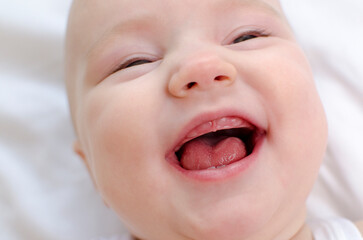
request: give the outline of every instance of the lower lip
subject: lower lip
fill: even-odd
[[[248,170],[251,165],[257,158],[259,154],[261,148],[264,142],[265,136],[261,136],[257,141],[253,151],[250,155],[240,160],[221,168],[214,169],[196,170],[188,170],[181,167],[179,162],[175,154],[171,157],[167,158],[167,160],[171,165],[175,169],[176,169],[178,173],[187,178],[193,180],[201,182],[215,182],[224,181],[232,178]]]

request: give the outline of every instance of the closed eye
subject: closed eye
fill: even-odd
[[[154,61],[152,60],[140,58],[133,58],[124,62],[120,65],[114,70],[113,69],[112,73],[115,73],[119,71],[124,70],[128,68],[137,67],[135,66],[151,63]]]
[[[120,70],[132,67],[139,65],[150,63],[153,61],[146,59],[132,59],[122,64],[119,68],[119,70]]]
[[[249,31],[244,33],[235,39],[233,40],[232,44],[236,44],[242,42],[243,42],[257,38],[262,37],[267,37],[270,35],[263,33],[265,32],[255,31]]]

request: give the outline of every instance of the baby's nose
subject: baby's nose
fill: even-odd
[[[198,53],[186,59],[181,63],[176,71],[171,77],[168,88],[171,94],[177,97],[184,97],[192,92],[199,91],[206,91],[218,87],[223,87],[231,85],[235,80],[237,72],[234,66],[230,63],[220,58],[218,55],[209,53]]]

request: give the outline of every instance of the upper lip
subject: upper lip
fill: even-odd
[[[169,151],[167,155],[173,154],[179,150],[185,143],[191,140],[208,133],[226,129],[239,128],[249,128],[263,131],[259,124],[255,121],[250,119],[246,114],[241,113],[237,111],[230,111],[226,110],[228,111],[224,111],[205,113],[197,116],[191,119],[182,129],[176,140],[173,145],[172,149]],[[241,121],[239,123],[235,123],[234,126],[227,125],[223,125],[217,126],[213,125],[213,122],[218,121],[225,118],[225,119],[229,119],[233,118],[238,119]],[[209,128],[201,129],[200,128],[202,125],[210,123],[212,124]],[[199,131],[195,132],[196,128]]]

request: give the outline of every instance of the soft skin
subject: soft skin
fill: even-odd
[[[316,90],[308,62],[297,43],[277,1],[225,0],[132,0],[81,0],[75,2],[71,11],[67,38],[66,71],[67,87],[73,120],[78,138],[75,144],[75,150],[84,160],[98,190],[107,204],[114,209],[131,232],[140,239],[151,240],[215,240],[308,239],[312,236],[305,227],[305,202],[316,177],[326,147],[327,129],[325,115]],[[246,117],[266,132],[263,142],[256,158],[247,169],[228,178],[211,181],[198,181],[176,171],[166,159],[181,133],[194,118],[213,115]]]

